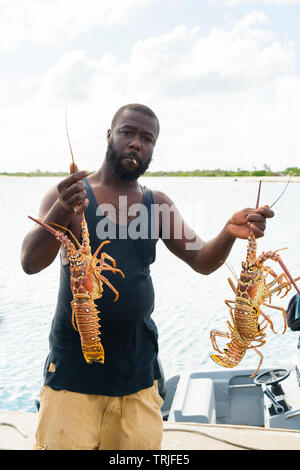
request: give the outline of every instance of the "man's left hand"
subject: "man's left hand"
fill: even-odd
[[[230,234],[234,237],[243,239],[247,239],[252,230],[256,238],[264,237],[264,233],[266,226],[266,218],[271,218],[274,216],[274,212],[266,205],[266,206],[255,209],[246,208],[242,210],[235,213],[228,222],[227,226]]]

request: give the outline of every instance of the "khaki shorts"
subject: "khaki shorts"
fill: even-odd
[[[40,395],[40,402],[39,419],[36,434],[35,450],[161,450],[163,421],[160,410],[163,402],[157,390],[157,381],[153,386],[133,394],[122,397],[114,397],[77,393],[64,390],[57,391],[47,386],[42,387]]]

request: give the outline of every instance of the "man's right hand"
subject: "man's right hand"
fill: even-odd
[[[85,184],[81,180],[86,177],[90,173],[87,171],[81,171],[72,174],[60,182],[57,187],[58,200],[65,210],[71,213],[81,214],[85,211],[87,207],[89,202],[87,198],[85,198],[86,194]]]
[[[44,197],[41,203],[38,217],[48,224],[54,223],[64,227],[69,227],[74,214],[80,214],[84,212],[88,205],[88,200],[86,197],[86,191],[82,179],[90,173],[86,171],[80,171],[69,176],[63,180],[56,186],[52,188]],[[39,272],[51,264],[56,257],[61,245],[57,239],[37,224],[35,224],[27,235],[26,235],[22,244],[21,257],[21,263],[24,271],[28,274],[33,274]],[[73,231],[75,226],[70,228],[77,237],[79,235]]]

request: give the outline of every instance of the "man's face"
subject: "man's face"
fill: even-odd
[[[108,132],[108,143],[106,155],[106,160],[111,170],[120,178],[126,180],[135,180],[146,171],[151,161],[153,151],[158,135],[158,125],[156,119],[149,116],[139,111],[125,110],[119,117],[113,129]]]

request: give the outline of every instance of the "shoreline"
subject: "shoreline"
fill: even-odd
[[[196,178],[208,180],[230,180],[236,182],[242,181],[245,182],[261,181],[264,182],[288,182],[290,178],[290,183],[300,183],[300,176],[292,176],[291,180],[289,175],[275,176],[243,176],[239,175],[235,176],[222,176],[192,175],[153,175],[142,175],[141,178],[185,178]],[[27,174],[0,174],[0,178],[21,178],[19,177],[28,178],[52,178],[54,177],[59,178],[59,177],[63,178],[69,175],[68,173],[64,174]]]

